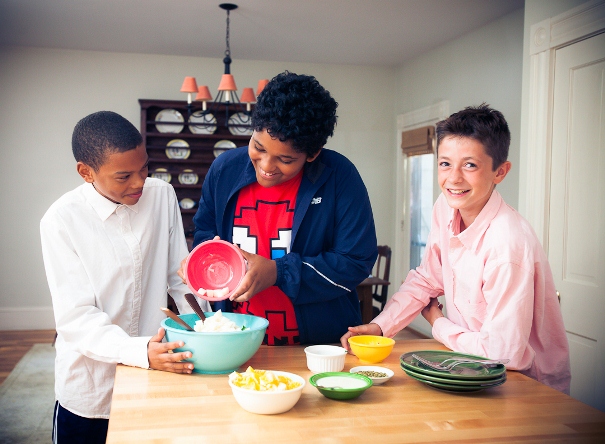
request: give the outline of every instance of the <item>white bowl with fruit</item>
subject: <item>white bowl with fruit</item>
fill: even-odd
[[[306,382],[301,376],[289,372],[269,370],[257,370],[250,367],[243,373],[234,372],[229,375],[229,384],[236,400],[241,407],[249,412],[259,414],[277,414],[286,412],[292,409],[299,400]]]

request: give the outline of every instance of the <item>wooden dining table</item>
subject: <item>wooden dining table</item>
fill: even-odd
[[[325,398],[308,381],[298,402],[289,412],[276,415],[257,415],[243,410],[233,397],[227,375],[182,375],[118,365],[112,401],[107,443],[162,442],[179,443],[342,443],[471,442],[475,443],[494,442],[605,442],[605,413],[514,371],[507,371],[507,381],[501,386],[478,392],[464,393],[451,393],[432,388],[406,375],[400,367],[399,358],[403,353],[421,350],[448,350],[432,338],[415,340],[398,340],[390,356],[378,365],[392,369],[396,374],[385,384],[371,387],[355,400],[339,401]],[[248,367],[294,372],[308,380],[312,373],[308,370],[303,346],[275,347],[262,346],[240,370]],[[360,364],[357,357],[347,354],[344,372]]]

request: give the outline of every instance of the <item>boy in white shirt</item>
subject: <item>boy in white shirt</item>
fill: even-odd
[[[192,357],[190,352],[172,353],[173,349],[183,346],[182,342],[163,343],[164,331],[159,325],[164,316],[159,308],[166,305],[167,292],[173,297],[181,313],[192,311],[182,297],[189,291],[177,274],[181,259],[188,254],[177,200],[172,186],[160,180],[148,178],[148,156],[139,131],[128,121],[116,113],[102,111],[87,116],[76,125],[72,139],[72,150],[77,163],[76,168],[86,183],[60,197],[47,211],[40,223],[43,257],[53,305],[57,331],[55,373],[56,400],[53,430],[53,442],[105,442],[115,373],[116,363],[179,373],[192,373],[193,365],[182,360]]]

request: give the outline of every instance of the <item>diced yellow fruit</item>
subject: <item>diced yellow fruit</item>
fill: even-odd
[[[229,377],[230,381],[235,385],[242,388],[259,391],[278,391],[289,390],[300,386],[300,383],[292,381],[290,378],[283,376],[276,376],[273,372],[264,370],[256,370],[249,366],[244,373],[232,372]]]

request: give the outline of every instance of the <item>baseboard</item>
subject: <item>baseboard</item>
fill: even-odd
[[[0,308],[0,330],[51,330],[56,328],[54,317],[53,309],[51,305],[50,307],[26,307]]]

